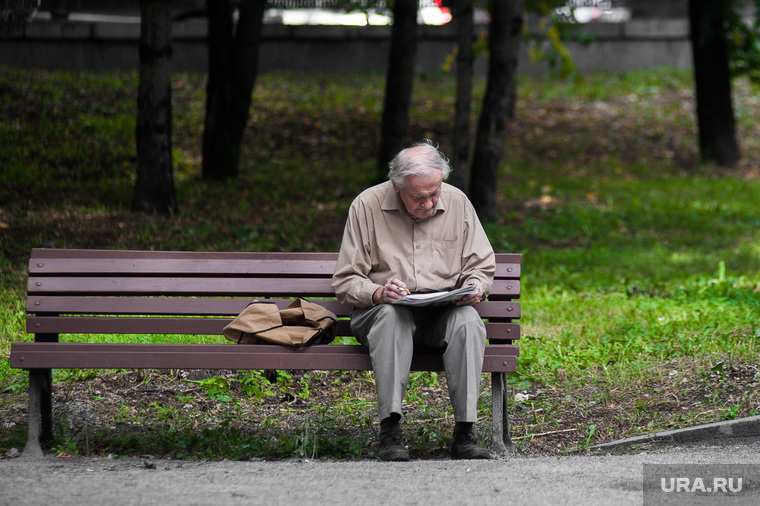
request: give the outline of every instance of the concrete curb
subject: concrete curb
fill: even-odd
[[[713,423],[680,429],[633,437],[591,446],[587,449],[591,451],[619,449],[634,445],[647,443],[674,444],[682,444],[742,438],[760,438],[760,416],[754,416],[739,419]]]

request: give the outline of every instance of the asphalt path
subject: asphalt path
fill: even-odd
[[[0,504],[5,505],[281,505],[450,505],[486,504],[563,505],[721,504],[760,504],[760,479],[752,486],[745,476],[744,489],[738,493],[701,494],[686,493],[655,496],[677,502],[643,502],[645,465],[651,464],[720,466],[744,464],[760,471],[760,439],[741,437],[624,454],[578,455],[555,457],[516,457],[486,461],[416,460],[406,463],[388,463],[376,461],[321,461],[309,459],[281,461],[182,461],[145,458],[107,459],[45,457],[36,459],[24,457],[0,460]]]

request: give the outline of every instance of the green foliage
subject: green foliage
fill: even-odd
[[[755,18],[749,25],[742,15],[746,4],[740,0],[733,0],[727,9],[727,44],[731,69],[734,76],[746,76],[756,85],[760,86],[760,16],[756,13],[760,12],[760,0],[753,0],[755,10]]]
[[[220,376],[216,376],[200,380],[184,380],[186,381],[197,384],[204,389],[206,393],[210,398],[218,401],[225,402],[232,400],[232,397],[228,393],[230,389],[230,384],[228,380]]]
[[[572,27],[564,26],[555,22],[550,13],[542,13],[533,29],[526,27],[525,34],[525,40],[531,64],[546,62],[550,71],[557,76],[570,79],[577,82],[582,80],[582,76],[576,66],[571,55],[564,42],[567,38],[567,32],[576,29]]]
[[[564,43],[572,34],[577,36],[577,28],[557,21],[555,14],[556,9],[565,5],[565,0],[526,0],[525,9],[527,20],[523,27],[523,38],[531,64],[546,62],[551,73],[555,76],[576,81],[581,81],[582,77]]]
[[[271,383],[269,381],[264,375],[262,371],[255,370],[246,372],[240,382],[242,390],[249,398],[258,403],[262,402],[267,397],[271,397],[273,393],[270,388]]]
[[[583,440],[579,449],[583,450],[587,449],[593,442],[593,438],[596,433],[596,425],[591,424],[588,429],[587,433]]]
[[[292,374],[286,371],[273,371],[277,378],[274,384],[269,381],[262,370],[241,371],[242,377],[232,377],[214,376],[199,380],[184,379],[184,381],[198,385],[210,399],[221,402],[229,402],[233,400],[238,389],[254,403],[262,403],[266,398],[275,396],[277,392],[290,395],[290,390],[297,389],[297,397],[301,399],[308,399],[310,394],[310,375],[304,374],[294,386]]]

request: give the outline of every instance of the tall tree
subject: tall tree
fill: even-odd
[[[171,71],[170,66],[172,55],[171,24],[171,0],[141,0],[141,30],[139,52],[140,59],[136,135],[137,159],[136,184],[134,189],[132,211],[165,214],[176,212],[177,206],[173,180],[172,147]]]
[[[411,102],[417,41],[417,0],[395,0],[393,7],[393,20],[386,78],[386,86],[381,128],[381,138],[378,159],[378,180],[384,179],[387,174],[389,162],[397,152],[404,148],[407,143],[409,112]]]
[[[454,0],[451,2],[453,19],[456,24],[457,34],[456,79],[455,122],[453,136],[453,145],[451,161],[453,171],[448,182],[465,191],[470,151],[470,118],[472,101],[474,56],[473,48],[474,26],[474,11],[473,0]]]
[[[703,161],[715,162],[722,166],[729,167],[735,166],[741,156],[737,140],[731,93],[731,77],[725,25],[730,13],[733,1],[728,0],[689,0],[689,13],[696,93],[698,133],[701,157]]]
[[[509,115],[513,98],[522,32],[524,21],[524,0],[493,0],[492,4],[491,23],[489,29],[489,48],[490,54],[487,84],[480,117],[472,165],[469,196],[481,220],[488,222],[493,220],[494,215],[499,168]]]
[[[259,47],[266,1],[260,0],[207,0],[208,26],[208,47],[209,65],[206,110],[202,149],[203,156],[202,175],[204,179],[222,179],[238,177],[242,138],[248,121],[252,94],[258,71]]]

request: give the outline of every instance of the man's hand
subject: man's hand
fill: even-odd
[[[481,300],[482,296],[481,297],[480,287],[477,287],[477,293],[468,295],[461,299],[455,302],[455,305],[460,306],[467,305],[471,305],[475,308]]]
[[[376,304],[391,303],[405,296],[408,292],[405,283],[395,278],[394,278],[386,282],[384,286],[377,289],[373,296],[373,300]]]

